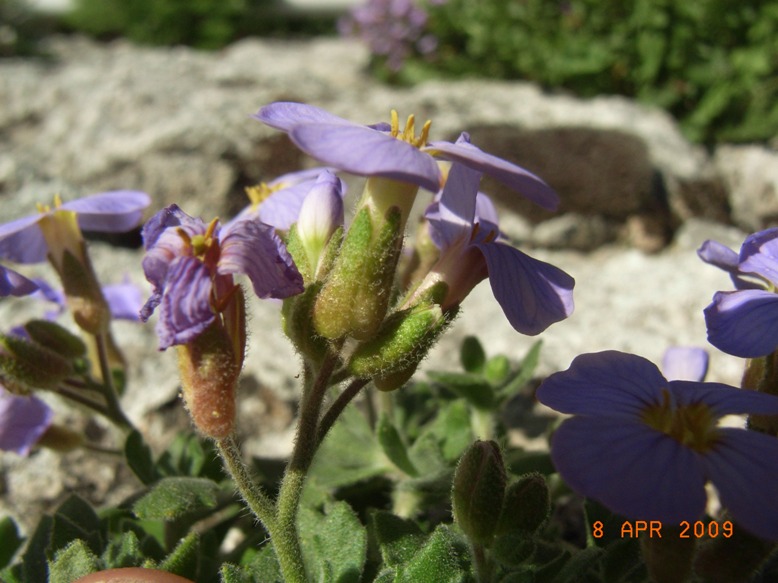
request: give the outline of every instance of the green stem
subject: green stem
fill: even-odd
[[[105,332],[95,334],[96,345],[100,369],[102,380],[101,391],[106,403],[107,412],[106,417],[122,428],[128,431],[132,431],[134,427],[132,423],[125,415],[119,403],[116,390],[113,381],[113,376],[108,359],[107,346],[107,337]]]
[[[323,416],[318,428],[317,443],[321,444],[329,430],[345,408],[369,381],[369,379],[355,379],[350,383],[330,406]]]
[[[104,404],[96,402],[92,399],[84,396],[77,392],[65,386],[59,386],[53,391],[57,394],[70,400],[86,407],[110,419],[110,413]]]
[[[491,579],[491,567],[484,546],[478,543],[472,542],[472,546],[477,576],[477,581],[480,583],[488,583]]]

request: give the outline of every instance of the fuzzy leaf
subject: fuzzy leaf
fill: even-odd
[[[72,495],[63,502],[57,510],[53,518],[49,552],[53,552],[66,547],[77,538],[84,541],[93,553],[101,553],[103,545],[100,529],[100,522],[98,516],[89,504],[77,495]]]
[[[410,560],[424,542],[425,536],[419,527],[415,522],[384,511],[374,511],[371,516],[372,533],[378,544],[384,564],[391,567],[400,565]]]
[[[56,553],[55,557],[49,564],[49,583],[70,583],[93,572],[100,570],[99,560],[92,552],[84,541],[80,540],[75,540],[63,549]]]
[[[486,362],[486,354],[479,340],[474,336],[467,336],[463,341],[460,350],[460,361],[465,371],[472,373],[482,373]]]
[[[473,406],[479,409],[486,410],[491,410],[495,407],[496,403],[494,391],[490,383],[481,376],[471,373],[463,373],[429,372],[428,374],[431,379],[449,389],[465,399]]]
[[[170,477],[161,480],[146,494],[133,505],[133,512],[142,520],[172,520],[189,513],[212,508],[216,506],[217,500],[218,485],[210,480],[201,478],[175,477]]]
[[[108,544],[102,556],[102,560],[107,568],[114,568],[137,567],[141,566],[146,558],[141,550],[141,546],[137,535],[132,531],[126,531],[116,538],[112,539]]]
[[[181,539],[174,549],[164,560],[158,567],[161,570],[176,574],[195,581],[199,580],[199,570],[201,550],[200,539],[199,535],[195,532],[190,532],[185,538]]]
[[[398,431],[387,415],[383,414],[379,420],[376,433],[379,442],[386,456],[401,470],[405,473],[411,476],[418,476],[418,472],[409,459],[407,449]]]
[[[438,583],[463,583],[469,580],[469,553],[465,541],[448,526],[439,525],[421,550],[407,563],[405,567],[395,580],[398,583],[417,583],[423,581],[434,581]]]
[[[134,430],[128,436],[125,442],[125,446],[124,451],[127,462],[130,468],[144,485],[149,485],[157,481],[160,477],[153,460],[151,451],[144,441],[140,433]]]

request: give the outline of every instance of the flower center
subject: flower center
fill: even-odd
[[[193,257],[197,258],[209,266],[214,266],[218,261],[220,250],[218,240],[213,236],[218,223],[218,218],[214,218],[209,224],[205,233],[191,236],[183,229],[179,227],[176,232],[183,240],[185,244],[185,248],[191,253]]]
[[[406,142],[417,148],[421,148],[426,146],[430,127],[432,122],[428,119],[424,124],[418,137],[415,134],[415,115],[410,115],[407,119],[404,130],[400,131],[399,120],[399,116],[396,110],[391,110],[391,136]]]
[[[40,214],[46,214],[52,211],[52,206],[39,203],[36,203],[36,208]],[[55,194],[53,201],[53,208],[55,209],[60,208],[62,204],[62,200],[60,194]]]
[[[641,418],[649,426],[668,435],[680,443],[698,452],[703,453],[711,449],[717,441],[716,418],[708,406],[703,403],[696,403],[680,406],[673,405],[668,389],[662,389],[662,402],[648,407],[643,411]]]
[[[285,186],[283,183],[271,186],[264,182],[258,184],[253,186],[249,186],[244,189],[249,198],[252,209],[256,210],[257,207],[274,193]]]

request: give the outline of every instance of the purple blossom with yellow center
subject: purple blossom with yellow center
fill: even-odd
[[[73,215],[80,230],[103,232],[127,232],[140,224],[144,210],[150,205],[150,198],[146,193],[128,190],[120,190],[97,194],[65,202],[56,197],[53,207],[39,206],[39,213],[25,217],[0,225],[0,258],[24,264],[40,263],[47,260],[52,245],[56,244],[57,228],[51,228],[50,223],[65,215]]]
[[[41,400],[33,396],[23,396],[13,394],[7,391],[0,384],[0,450],[11,451],[23,456],[26,456],[52,423],[53,413],[49,406]]]
[[[500,234],[496,210],[487,196],[478,191],[481,173],[455,162],[450,169],[446,183],[439,197],[426,212],[431,238],[440,251],[440,257],[420,286],[421,290],[440,281],[447,283],[448,293],[442,306],[444,310],[460,303],[479,282],[488,277],[494,295],[512,326],[522,334],[537,335],[552,324],[568,317],[573,312],[573,278],[557,267],[533,258],[513,247]]]
[[[718,419],[729,414],[778,414],[778,398],[717,383],[676,380],[667,380],[655,365],[641,357],[614,351],[577,356],[568,370],[552,374],[538,388],[537,397],[540,402],[560,412],[575,415],[561,423],[551,438],[551,456],[557,471],[572,489],[603,504],[615,512],[631,519],[658,520],[668,524],[697,520],[702,516],[706,505],[705,483],[711,482],[717,490],[721,501],[739,525],[757,536],[778,541],[778,463],[778,438],[740,428],[718,426]]]
[[[416,136],[414,116],[410,116],[404,129],[400,128],[398,115],[393,110],[391,124],[382,123],[366,126],[354,123],[313,106],[294,102],[277,102],[261,108],[253,117],[274,128],[284,131],[301,150],[325,164],[357,175],[382,177],[419,186],[436,193],[443,185],[443,176],[437,160],[456,162],[490,176],[548,210],[555,210],[558,204],[558,196],[540,178],[520,167],[483,151],[469,143],[469,139],[459,140],[455,143],[443,141],[427,142],[431,122],[426,122]]]
[[[741,247],[739,254],[716,241],[706,241],[698,251],[698,255],[706,262],[721,268],[729,273],[736,290],[715,292],[712,303],[704,309],[709,341],[720,350],[738,357],[753,358],[768,355],[778,349],[778,270],[778,228],[772,228],[748,236]]]
[[[152,295],[141,310],[141,318],[146,321],[157,306],[161,306],[157,328],[161,351],[173,345],[186,344],[203,332],[225,308],[235,290],[233,274],[246,274],[259,298],[283,298],[300,293],[303,289],[302,278],[273,227],[255,220],[239,220],[230,222],[222,228],[216,218],[207,225],[201,220],[187,215],[176,205],[171,205],[151,218],[142,229],[146,254],[143,260],[145,276],[154,287]]]

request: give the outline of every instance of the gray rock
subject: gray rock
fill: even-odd
[[[716,148],[714,161],[730,194],[730,202],[732,206],[732,220],[740,227],[749,231],[756,231],[772,226],[778,225],[778,153],[773,149],[757,146],[732,146],[727,145]]]

